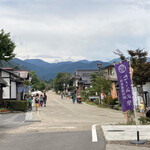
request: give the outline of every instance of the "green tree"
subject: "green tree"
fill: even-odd
[[[46,86],[47,86],[45,82],[43,81],[40,82],[38,87],[40,91],[41,91],[45,90]]]
[[[93,84],[98,76],[98,73],[91,73],[90,76],[91,81]]]
[[[105,93],[107,96],[108,94],[112,88],[112,84],[110,80],[106,79],[101,73],[94,81],[93,83],[92,81],[92,88],[93,88],[95,92],[97,92],[100,97],[101,93]],[[99,103],[100,105],[101,103],[101,97]]]
[[[13,52],[15,48],[16,47],[14,42],[12,41],[10,37],[10,33],[5,33],[3,29],[0,31],[0,66],[1,64],[2,59],[3,60],[8,61],[12,59],[14,56],[15,58],[15,54]]]
[[[128,50],[128,53],[130,56],[131,67],[133,68],[133,74],[132,81],[133,79],[133,84],[137,89],[137,91],[139,91],[139,93],[142,97],[144,101],[144,105],[146,103],[144,98],[143,91],[143,85],[150,80],[149,76],[150,74],[150,64],[148,61],[147,63],[147,58],[148,52],[140,49],[135,49],[137,50]],[[119,50],[114,53],[118,55],[119,55],[121,60],[123,61],[128,59],[126,58],[125,58],[124,54]],[[139,89],[140,87],[140,90],[138,90]]]
[[[148,53],[149,52],[138,49],[134,50],[136,51],[130,50],[128,50],[129,55],[131,56],[130,60],[131,62],[131,66],[133,69],[133,78],[132,78],[134,86],[138,89],[139,89],[140,86],[140,88],[139,93],[142,97],[144,101],[145,105],[146,103],[146,101],[143,94],[143,85],[150,80],[150,63],[148,62],[147,61],[147,57]]]
[[[31,83],[29,80],[25,80],[24,83],[24,84],[28,86],[32,84]]]
[[[36,74],[36,72],[35,71],[31,71],[30,73],[29,71],[29,76],[32,77],[31,84],[32,82],[32,89],[38,90],[39,88],[39,86],[40,80]]]
[[[54,83],[54,88],[56,92],[65,90],[69,84],[70,86],[72,82],[71,83],[72,75],[70,73],[66,72],[61,72],[60,74],[59,72],[54,80],[53,85]]]
[[[40,80],[36,74],[36,72],[34,71],[30,71],[32,72],[29,72],[30,77],[32,77],[32,81],[31,82],[33,86],[34,84],[40,82]]]

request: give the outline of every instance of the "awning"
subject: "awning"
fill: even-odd
[[[0,85],[4,87],[8,86],[7,85],[7,82],[1,77],[0,78]]]

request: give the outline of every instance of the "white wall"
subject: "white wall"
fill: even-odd
[[[3,98],[6,99],[10,98],[9,94],[10,96],[10,87],[8,86],[6,87],[4,87],[3,90]],[[10,79],[8,78],[3,78],[7,83],[7,85],[10,85]]]
[[[2,71],[2,77],[9,77],[9,73]]]
[[[143,99],[139,96],[138,96],[136,88],[132,86],[132,90],[134,103],[135,105],[139,105],[141,100]],[[144,85],[143,86],[143,91],[147,91],[149,95],[148,102],[148,106],[150,106],[150,82],[149,82]]]
[[[143,90],[148,92],[148,97],[149,95],[148,100],[148,106],[150,106],[150,82],[147,82],[146,85],[143,86]]]
[[[135,86],[134,88],[132,84],[132,91],[133,97],[134,105],[139,105],[140,103],[140,98],[138,96],[136,87]]]
[[[14,99],[12,98],[16,99],[16,82],[11,82],[11,98]]]

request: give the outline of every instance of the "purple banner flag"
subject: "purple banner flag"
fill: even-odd
[[[119,86],[119,94],[121,102],[123,112],[127,111],[128,110],[133,110],[134,108],[133,102],[133,98],[131,84],[131,80],[129,72],[129,65],[127,61],[124,61],[124,62],[116,64],[115,63],[115,68],[117,75]]]

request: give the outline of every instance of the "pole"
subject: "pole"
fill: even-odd
[[[126,111],[127,122],[128,124],[129,119],[128,115],[128,111]]]
[[[144,144],[147,142],[143,140],[141,140],[139,139],[139,135],[138,124],[137,117],[136,108],[134,100],[133,99],[134,111],[136,124],[137,138],[137,140],[135,140],[131,141],[131,144]],[[131,64],[129,60],[129,71],[130,75],[131,75],[130,68],[131,68]],[[131,76],[131,82],[132,83],[133,83],[132,78]]]
[[[101,92],[100,90],[99,97],[99,105],[101,105]],[[100,64],[98,65],[99,71],[99,75],[100,77],[100,72],[101,66]]]

